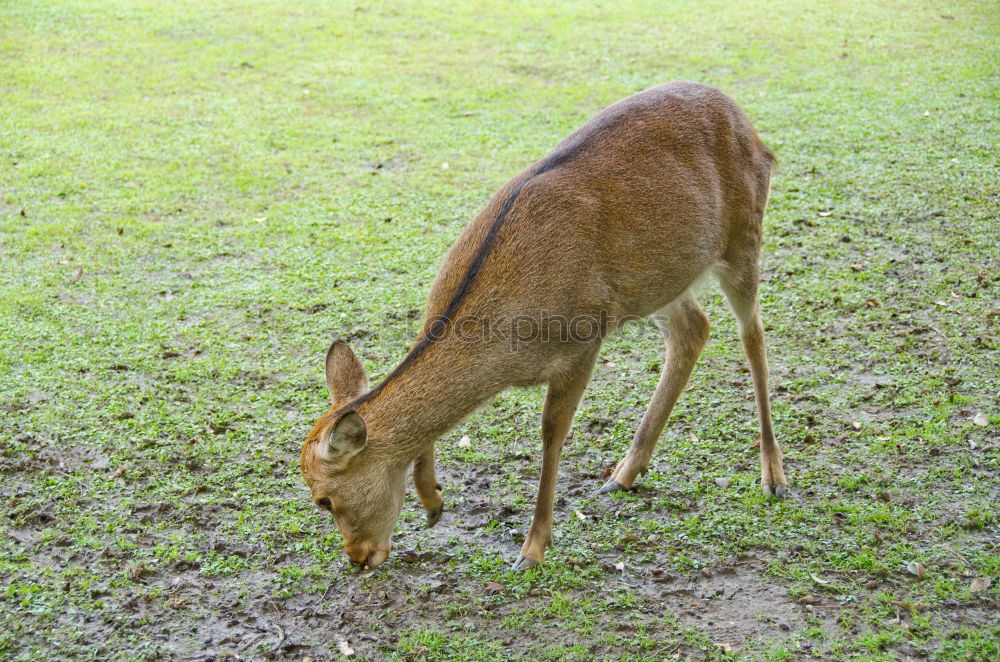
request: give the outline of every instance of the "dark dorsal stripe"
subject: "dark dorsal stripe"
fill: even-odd
[[[467,296],[488,255],[494,246],[497,236],[507,216],[524,186],[536,177],[564,164],[579,153],[585,144],[598,134],[605,133],[611,123],[605,122],[571,144],[558,151],[547,156],[540,161],[536,170],[520,182],[506,198],[497,216],[491,224],[486,236],[476,253],[456,291],[440,318],[451,320]],[[344,405],[330,415],[333,420],[365,403],[382,390],[425,351],[446,329],[439,326],[436,333],[434,323],[428,332],[410,351],[401,363],[375,388]]]

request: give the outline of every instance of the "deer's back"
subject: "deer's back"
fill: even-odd
[[[744,112],[715,88],[685,82],[660,85],[627,98],[607,108],[556,146],[550,153],[505,184],[453,245],[432,288],[428,316],[450,313],[506,315],[561,314],[649,315],[673,299],[729,253],[759,248],[761,218],[766,201],[773,155],[757,138]]]

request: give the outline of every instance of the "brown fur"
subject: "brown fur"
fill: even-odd
[[[689,289],[703,275],[715,273],[737,316],[752,372],[761,428],[762,484],[766,491],[780,495],[785,485],[780,451],[772,433],[767,395],[767,365],[756,293],[762,221],[774,156],[758,139],[744,113],[720,91],[702,85],[682,82],[653,87],[610,106],[560,143],[552,152],[504,185],[449,250],[430,292],[423,328],[406,360],[372,392],[360,364],[344,343],[335,343],[328,354],[326,371],[334,407],[314,425],[302,450],[302,472],[316,502],[329,498],[352,560],[374,566],[384,561],[403,500],[406,468],[413,466],[415,487],[432,525],[440,514],[441,496],[434,474],[433,445],[436,439],[490,397],[511,385],[549,384],[542,417],[543,463],[534,519],[515,567],[539,564],[551,539],[552,503],[558,457],[602,340],[623,318],[651,316],[664,333],[667,354],[662,377],[627,455],[620,462],[606,488],[628,489],[648,464],[654,444],[708,336],[708,322]],[[452,328],[434,338],[434,320],[447,312],[452,320],[488,317],[491,321],[588,317],[607,322],[588,340],[535,337],[516,344],[493,337],[470,342]]]

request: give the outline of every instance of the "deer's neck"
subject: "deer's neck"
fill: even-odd
[[[440,345],[426,351],[396,374],[369,399],[357,409],[368,425],[370,442],[378,444],[379,450],[401,462],[410,462],[489,398],[504,387],[489,376],[491,371],[472,356],[448,347],[451,343],[442,338]]]

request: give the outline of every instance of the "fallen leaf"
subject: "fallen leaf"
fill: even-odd
[[[797,603],[804,605],[811,605],[816,604],[820,601],[816,597],[810,594],[807,594],[797,599]]]
[[[130,567],[128,573],[130,578],[134,581],[138,581],[147,573],[147,568],[144,562],[140,561]]]
[[[831,211],[819,211],[817,212],[820,217],[827,217],[831,216],[833,212]]]
[[[919,578],[919,579],[923,579],[925,574],[925,569],[922,563],[911,561],[905,564],[905,569],[911,574]]]
[[[500,583],[492,582],[486,586],[484,592],[488,595],[497,595],[503,592],[503,587]]]
[[[616,570],[620,572],[624,571],[625,566],[624,562],[617,562],[613,564],[613,565]]]
[[[978,412],[973,419],[973,423],[978,426],[982,427],[986,427],[989,423],[988,416],[983,412]]]
[[[921,602],[913,603],[897,600],[892,600],[891,604],[901,609],[905,609],[912,614],[915,614],[926,609],[927,605]]]
[[[723,642],[713,642],[715,646],[725,653],[729,653],[732,652],[732,647],[730,644]]]
[[[441,169],[445,170],[449,169],[449,165],[448,162],[443,162],[441,165]]]
[[[188,599],[184,596],[179,594],[175,594],[170,597],[166,600],[166,605],[171,608],[178,609],[183,608],[186,604]]]
[[[970,587],[971,592],[976,593],[981,592],[989,588],[992,584],[992,577],[979,577],[972,580]]]
[[[341,654],[345,656],[351,656],[355,655],[354,649],[349,645],[348,641],[344,640],[340,640],[338,643],[338,649]]]
[[[585,521],[587,520],[587,516],[578,510],[574,510],[574,513],[579,520],[581,521]]]
[[[723,477],[715,478],[715,484],[722,488],[726,488],[730,486],[731,480]]]
[[[471,440],[469,436],[465,435],[460,439],[458,443],[458,447],[462,447],[463,448],[471,446]]]
[[[862,424],[859,422],[856,421],[852,423],[854,429],[859,430],[862,428]]]
[[[82,267],[79,267],[76,272],[74,278],[75,281],[79,281],[83,278],[84,271]]]
[[[817,583],[822,585],[826,585],[830,583],[830,581],[828,580],[823,579],[817,576],[816,574],[810,573],[810,577]]]

